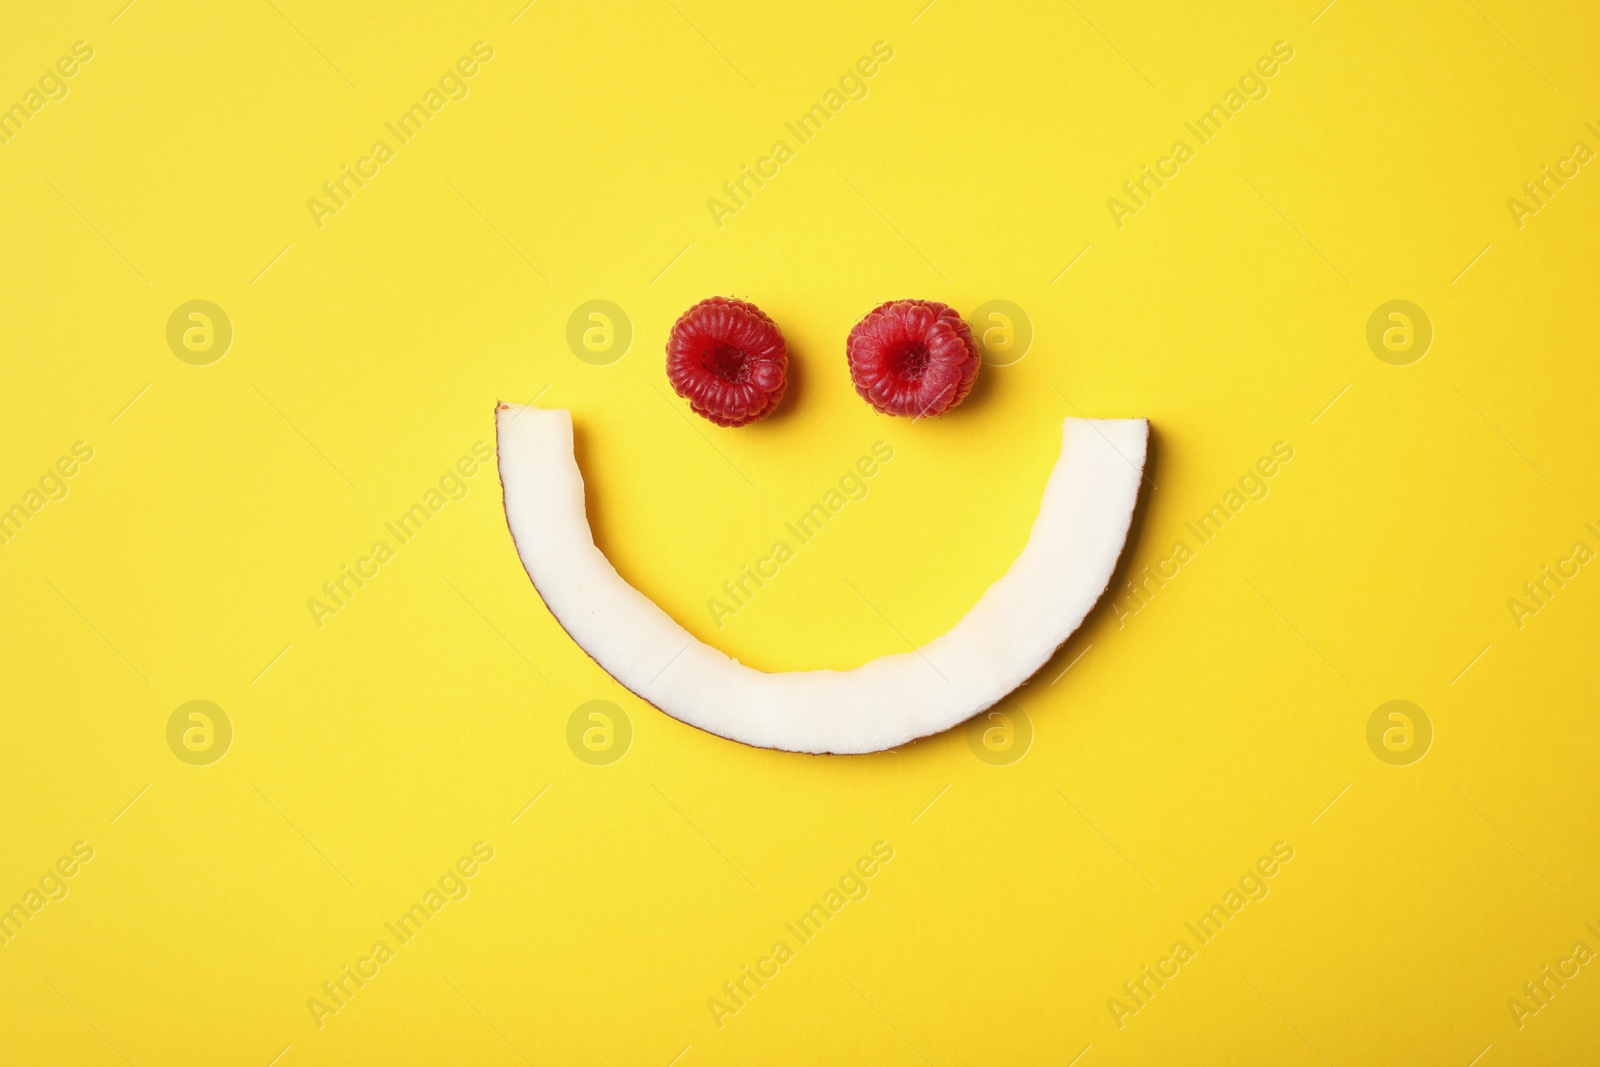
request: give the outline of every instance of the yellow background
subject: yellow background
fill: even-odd
[[[1582,4],[1465,0],[1207,5],[900,3],[768,6],[712,2],[415,4],[104,2],[13,6],[0,39],[0,104],[18,100],[79,39],[95,56],[0,152],[4,381],[0,397],[0,506],[11,507],[80,439],[95,454],[0,552],[5,677],[0,905],[17,901],[80,839],[96,854],[0,953],[0,1026],[7,1062],[96,1064],[777,1063],[1559,1063],[1593,1052],[1600,1024],[1600,967],[1591,963],[1520,1030],[1506,1002],[1600,924],[1595,646],[1600,580],[1592,563],[1519,628],[1506,602],[1600,526],[1594,322],[1600,176],[1592,162],[1519,230],[1505,202],[1600,124],[1600,18]],[[534,398],[573,410],[596,536],[619,570],[698,635],[762,668],[844,667],[942,633],[1023,544],[1067,414],[1151,417],[1155,456],[1125,576],[1155,562],[1279,440],[1295,458],[1135,616],[1103,607],[1018,697],[1032,745],[1009,766],[980,761],[962,730],[869,758],[812,758],[748,749],[672,722],[618,687],[565,638],[521,572],[487,467],[320,629],[305,604],[492,430],[493,402]],[[874,415],[850,390],[842,339],[871,305],[898,296],[1020,305],[1036,337],[1020,363],[988,369],[962,409],[915,425]],[[770,422],[731,432],[692,417],[665,384],[661,345],[678,312],[716,292],[754,300],[781,324],[793,354],[791,394]],[[896,457],[757,597],[718,630],[704,604],[880,438]],[[306,1004],[480,839],[495,859],[320,1030]],[[746,1007],[716,1026],[706,1005],[879,840],[895,857]],[[1105,205],[1281,39],[1295,58],[1120,230]],[[321,229],[305,206],[480,39],[494,58]],[[1280,840],[1296,858],[1120,1029],[1107,1005]],[[1396,297],[1425,308],[1435,339],[1419,363],[1392,367],[1367,348],[1368,315]],[[567,349],[567,316],[591,298],[623,306],[635,335],[621,361],[594,367]],[[167,718],[192,698],[223,707],[236,734],[220,762],[191,767],[167,748]],[[193,367],[167,348],[167,317],[193,298],[224,307],[235,337],[221,361]],[[1368,716],[1396,697],[1421,706],[1435,731],[1425,759],[1391,767],[1367,747]],[[581,763],[565,740],[574,707],[614,700],[632,721],[632,749],[609,767]],[[784,130],[880,40],[895,54],[809,145]],[[719,229],[705,202],[782,137],[796,157]]]

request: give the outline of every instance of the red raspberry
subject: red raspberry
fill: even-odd
[[[901,300],[884,303],[871,311],[852,329],[847,342],[847,353],[852,379],[857,392],[879,413],[916,417],[940,415],[962,402],[972,387],[980,366],[979,352],[968,325],[954,309],[941,303],[922,300]]]
[[[776,407],[786,390],[787,348],[782,334],[772,320],[755,305],[732,298],[712,297],[689,308],[674,324],[666,348],[668,378],[677,394],[689,400],[694,411],[720,426],[735,427],[768,417]]]

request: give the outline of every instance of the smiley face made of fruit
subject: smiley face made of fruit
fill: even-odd
[[[1149,429],[1146,419],[1065,419],[1061,453],[1049,478],[1027,543],[1009,568],[949,631],[911,652],[881,656],[853,669],[769,673],[739,663],[694,637],[619,575],[593,541],[568,410],[501,404],[497,408],[498,457],[508,524],[523,565],[548,608],[575,642],[608,673],[645,701],[687,724],[748,745],[809,753],[866,753],[885,750],[957,725],[992,706],[1038,671],[1081,623],[1107,587],[1128,535],[1145,463]],[[969,327],[951,307],[929,301],[900,299],[874,308],[850,333],[846,348],[855,390],[880,413],[915,418],[938,416],[966,398],[981,363]],[[724,427],[739,427],[767,418],[780,402],[786,386],[787,348],[776,323],[752,304],[717,296],[694,306],[677,319],[667,345],[667,377],[696,413]]]

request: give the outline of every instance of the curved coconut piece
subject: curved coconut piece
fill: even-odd
[[[883,750],[950,728],[993,705],[1034,674],[1076,629],[1108,585],[1129,530],[1147,455],[1148,423],[1142,419],[1065,419],[1062,452],[1050,477],[1028,543],[1008,570],[949,631],[913,652],[882,656],[851,670],[767,673],[739,663],[694,637],[621,577],[592,540],[568,410],[500,405],[497,411],[498,457],[508,523],[521,559],[540,596],[568,633],[599,665],[635,694],[684,723],[748,745],[811,753],[865,753]]]

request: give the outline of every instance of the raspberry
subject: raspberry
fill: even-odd
[[[777,406],[786,389],[787,349],[782,334],[772,320],[755,305],[732,298],[713,297],[696,304],[678,317],[667,342],[667,375],[676,393],[689,400],[692,410],[720,426],[735,427],[768,417]]]
[[[901,300],[884,303],[871,311],[852,329],[847,342],[847,355],[855,390],[879,413],[916,417],[940,415],[962,402],[972,387],[980,366],[979,353],[968,325],[952,307],[926,300]]]

